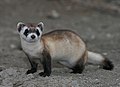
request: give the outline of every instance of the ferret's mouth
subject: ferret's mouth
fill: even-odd
[[[37,39],[27,39],[23,38],[25,41],[29,43],[33,43],[37,41]]]
[[[30,39],[32,40],[27,40],[27,42],[32,43],[36,42],[38,40],[34,39]]]

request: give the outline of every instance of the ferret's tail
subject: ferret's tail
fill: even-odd
[[[108,59],[103,56],[103,55],[96,53],[88,51],[88,63],[99,65],[104,69],[108,70],[112,70],[114,67],[113,63]]]

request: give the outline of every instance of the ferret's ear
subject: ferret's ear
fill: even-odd
[[[22,28],[23,26],[24,28],[25,24],[21,22],[20,21],[17,25],[18,32],[20,32]]]
[[[37,26],[41,29],[42,32],[44,29],[44,24],[41,22],[39,22]]]

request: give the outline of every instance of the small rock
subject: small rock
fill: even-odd
[[[79,85],[76,80],[71,82],[71,87],[79,87]]]
[[[6,68],[4,66],[0,66],[0,72],[4,70]]]
[[[28,80],[36,78],[34,77],[33,74],[28,74],[25,80]]]
[[[23,85],[24,82],[22,81],[18,81],[12,85],[15,87],[19,87],[19,86]]]
[[[91,39],[95,39],[95,35],[93,35],[92,34]]]
[[[47,16],[48,18],[55,19],[60,17],[59,13],[55,10],[52,10]]]
[[[95,81],[98,81],[98,79],[95,79]]]
[[[17,70],[13,69],[14,68],[10,68],[6,70],[9,76],[13,76],[13,75],[17,74]]]
[[[101,53],[106,56],[107,55],[109,54],[107,53]]]
[[[95,83],[98,84],[100,83],[99,79],[95,79]]]
[[[11,49],[15,49],[16,47],[16,45],[12,44],[10,46]]]
[[[66,9],[68,11],[70,11],[72,7],[71,6],[67,6]]]
[[[105,35],[109,38],[112,38],[112,35],[109,33]]]

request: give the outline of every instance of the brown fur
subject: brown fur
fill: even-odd
[[[27,23],[26,26],[29,27],[34,27],[35,29],[36,25],[33,23]]]
[[[84,60],[84,64],[86,64],[88,59],[88,55],[87,48],[85,52],[83,55]]]
[[[29,23],[25,25],[30,29],[30,32],[34,32],[36,29],[35,30],[36,26],[34,23]]]
[[[54,30],[56,31],[52,31],[43,35],[42,36],[43,39],[48,39],[52,41],[60,41],[65,38],[67,38],[71,39],[71,41],[75,42],[78,47],[80,42],[78,39],[80,39],[81,37],[73,31],[69,30]],[[63,31],[64,31],[64,33],[60,33]],[[84,41],[82,39],[80,40]],[[67,35],[67,36],[66,37],[66,35]],[[76,38],[77,38],[77,39],[76,40]]]
[[[88,54],[86,49],[84,53],[82,56],[77,62],[76,64],[80,63],[80,61],[83,61],[84,66],[85,65],[87,61],[88,57]]]

